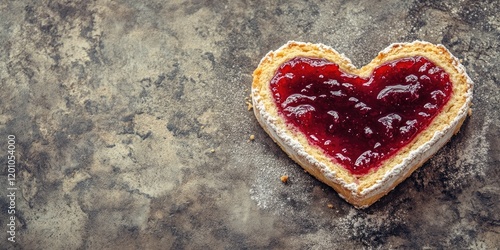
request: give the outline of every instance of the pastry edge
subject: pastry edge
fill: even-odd
[[[288,134],[285,129],[277,126],[276,119],[266,111],[265,106],[259,95],[259,90],[252,84],[252,99],[255,116],[260,124],[271,137],[290,157],[307,171],[321,181],[335,189],[342,198],[353,205],[358,208],[366,208],[394,189],[396,186],[407,178],[450,140],[452,136],[458,132],[469,111],[472,99],[473,83],[465,71],[464,66],[460,64],[458,59],[451,54],[443,45],[432,45],[445,50],[451,58],[451,64],[458,73],[465,77],[467,86],[466,99],[464,103],[459,109],[458,113],[450,124],[442,129],[435,132],[431,139],[410,152],[404,160],[385,173],[382,178],[371,185],[361,190],[359,185],[354,182],[348,183],[335,172],[323,163],[314,158],[312,155],[308,154],[300,142]],[[343,66],[356,73],[373,64],[377,65],[376,59],[389,53],[393,50],[403,46],[421,45],[429,45],[430,43],[422,41],[415,41],[411,43],[393,43],[379,53],[377,57],[370,63],[358,69],[352,64],[350,60],[329,46],[322,44],[315,44],[292,41],[290,41],[275,51],[270,51],[261,61],[259,65],[267,60],[271,60],[275,53],[279,52],[291,46],[315,46],[321,50],[328,51],[332,51],[340,56]]]

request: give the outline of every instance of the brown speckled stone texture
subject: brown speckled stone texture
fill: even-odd
[[[493,249],[500,246],[500,133],[499,127],[500,3],[496,1],[453,0],[439,1],[282,1],[270,3],[263,1],[119,1],[5,0],[0,2],[0,143],[1,150],[0,189],[0,249],[359,249],[363,248],[442,249]],[[443,44],[461,59],[475,83],[473,113],[456,136],[420,169],[388,195],[368,209],[358,210],[345,202],[331,189],[304,172],[266,135],[245,103],[250,93],[251,75],[263,55],[290,40],[325,43],[343,53],[359,66],[369,62],[381,50],[393,42],[412,41],[416,39]],[[7,188],[7,137],[10,133],[16,136],[17,173],[16,178],[16,243],[7,242],[8,205]],[[288,184],[281,183],[280,176],[289,175]]]

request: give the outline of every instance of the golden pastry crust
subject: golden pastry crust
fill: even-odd
[[[291,41],[275,51],[269,52],[262,60],[253,74],[252,93],[252,99],[255,116],[263,128],[280,147],[295,161],[311,174],[337,191],[341,197],[358,208],[367,207],[385,195],[406,178],[434,154],[458,131],[468,113],[472,98],[473,83],[458,60],[443,46],[421,41],[417,41],[410,43],[394,43],[382,51],[368,64],[358,69],[351,62],[348,58],[326,45],[296,42]],[[376,67],[389,61],[414,56],[423,56],[447,72],[453,85],[453,93],[441,112],[436,116],[429,126],[404,147],[394,156],[384,161],[380,167],[364,175],[353,175],[343,167],[330,159],[322,150],[309,143],[306,137],[291,125],[287,124],[278,112],[270,88],[270,82],[279,66],[296,57],[324,58],[339,65],[342,71],[364,77],[369,77]]]

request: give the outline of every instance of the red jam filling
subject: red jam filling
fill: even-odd
[[[410,142],[413,138],[427,127],[448,101],[452,93],[452,85],[446,72],[424,57],[415,56],[386,63],[376,68],[368,79],[342,72],[338,65],[324,59],[302,58],[295,58],[283,64],[277,71],[271,82],[271,89],[279,111],[289,124],[293,125],[305,135],[311,144],[318,146],[329,156],[355,175],[363,175],[376,168],[386,159]]]

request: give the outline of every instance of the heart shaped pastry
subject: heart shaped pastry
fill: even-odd
[[[359,69],[352,65],[349,59],[327,46],[320,44],[289,42],[277,50],[269,52],[262,60],[253,74],[252,97],[255,115],[260,124],[276,143],[295,161],[318,179],[332,187],[347,201],[357,207],[367,207],[386,194],[407,177],[442,147],[459,129],[468,113],[472,98],[473,83],[458,60],[443,46],[420,41],[393,44],[384,50],[370,63]]]

